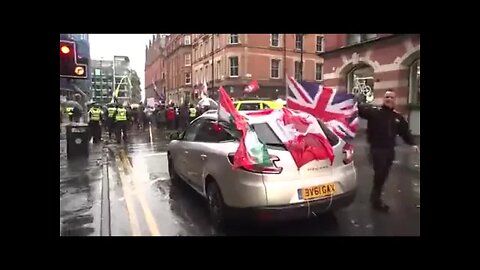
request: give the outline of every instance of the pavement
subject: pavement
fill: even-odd
[[[90,154],[88,158],[81,158],[74,160],[68,160],[66,153],[66,140],[60,140],[60,236],[77,236],[100,235],[100,220],[101,213],[100,209],[101,199],[101,181],[103,176],[102,171],[102,146],[90,144]]]
[[[371,209],[368,200],[372,184],[373,172],[367,158],[368,146],[361,136],[355,140],[355,161],[359,187],[356,199],[350,206],[337,212],[299,221],[270,224],[236,224],[223,231],[216,231],[208,220],[208,210],[204,199],[186,185],[172,186],[169,178],[166,153],[168,133],[163,130],[151,128],[142,131],[130,131],[127,143],[117,144],[104,137],[105,142],[99,145],[91,145],[91,152],[88,159],[68,162],[64,154],[62,159],[62,141],[61,139],[60,198],[60,235],[163,236],[214,236],[237,235],[283,235],[354,236],[420,236],[420,208],[415,206],[420,204],[420,176],[419,155],[412,152],[408,146],[400,144],[397,148],[396,158],[384,191],[384,199],[391,207],[390,213],[380,213]]]

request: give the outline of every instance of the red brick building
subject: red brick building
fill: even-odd
[[[160,94],[164,94],[167,102],[173,101],[177,104],[189,101],[192,91],[191,64],[191,55],[192,51],[191,42],[191,34],[172,34],[168,35],[155,35],[147,47],[146,52],[145,72],[146,98],[154,97],[158,100]],[[154,90],[154,82],[157,89],[157,94]]]
[[[324,85],[351,92],[354,87],[362,83],[369,86],[373,90],[375,98],[374,103],[379,103],[387,88],[395,91],[397,95],[397,109],[405,115],[414,134],[420,134],[420,34],[325,34],[325,51],[318,54],[323,58],[324,66],[323,74]]]
[[[165,59],[166,75],[166,93],[167,101],[172,101],[176,104],[182,104],[185,102],[189,102],[192,91],[192,68],[191,59],[192,49],[191,34],[172,34],[167,36],[165,49],[166,51]]]
[[[148,98],[154,97],[157,101],[160,97],[160,95],[164,94],[166,90],[166,85],[165,60],[166,52],[165,48],[166,42],[166,36],[158,34],[156,34],[149,43],[146,47],[145,52],[145,93],[145,97]],[[156,91],[154,91],[154,83],[156,86]]]
[[[214,34],[212,39],[212,34],[194,34],[192,55],[193,63],[193,82],[196,94],[205,80],[207,83],[210,95],[215,99],[218,87],[223,86],[232,97],[242,97],[245,86],[254,78],[259,82],[260,90],[254,94],[263,97],[276,98],[286,94],[285,74],[300,77],[301,35],[291,34]],[[303,36],[303,80],[322,82],[322,59],[316,54],[323,50],[323,34],[308,34]],[[212,73],[212,61],[213,63],[213,76]]]

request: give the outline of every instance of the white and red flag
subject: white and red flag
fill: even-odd
[[[331,165],[334,159],[333,149],[325,135],[317,120],[313,115],[301,111],[293,110],[286,107],[281,109],[268,109],[260,111],[252,112],[247,113],[247,117],[266,117],[271,120],[269,122],[270,126],[282,142],[286,148],[291,154],[296,164],[298,169],[313,160],[324,160],[328,159]]]
[[[254,130],[252,130],[245,117],[237,111],[230,97],[222,86],[219,90],[219,96],[218,119],[223,120],[228,122],[240,132],[241,136],[239,146],[234,156],[233,168],[237,168],[241,167],[250,168],[254,166],[260,166],[265,167],[272,166],[272,162],[268,153],[266,145],[261,142]]]
[[[258,82],[257,80],[253,80],[245,87],[244,92],[247,93],[252,93],[258,90],[259,88]]]

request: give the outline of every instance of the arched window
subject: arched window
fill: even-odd
[[[409,79],[409,103],[412,104],[420,104],[420,59],[419,59],[415,61],[414,61],[412,65],[410,66]]]

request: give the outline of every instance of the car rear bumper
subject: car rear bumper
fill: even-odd
[[[228,213],[230,218],[235,219],[245,219],[263,221],[283,221],[297,219],[303,219],[324,213],[330,211],[334,211],[349,206],[354,201],[356,194],[356,190],[352,190],[332,197],[328,197],[324,199],[287,205],[277,206],[260,207],[240,208],[228,207]]]

